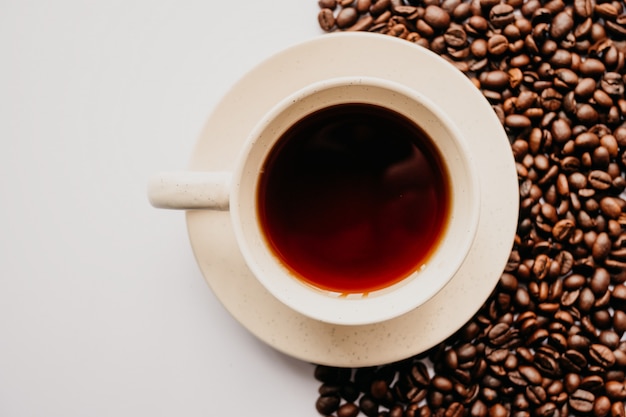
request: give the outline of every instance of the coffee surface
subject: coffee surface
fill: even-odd
[[[365,293],[386,287],[402,280],[425,263],[445,228],[450,200],[447,174],[430,138],[415,124],[403,116],[382,107],[363,104],[345,104],[322,109],[302,119],[285,133],[266,161],[259,185],[258,204],[259,220],[269,243],[277,257],[302,280],[319,288],[344,293]]]

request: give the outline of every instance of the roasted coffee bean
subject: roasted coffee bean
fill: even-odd
[[[498,56],[503,54],[507,52],[509,48],[509,42],[507,38],[503,35],[499,34],[496,34],[488,38],[487,43],[487,49],[489,54]]]
[[[590,392],[583,390],[578,389],[569,396],[569,404],[572,409],[578,412],[583,413],[588,413],[593,410],[594,400],[595,402],[595,396]]]
[[[318,412],[323,415],[329,415],[335,412],[338,408],[340,403],[340,399],[339,395],[330,395],[326,396],[320,396],[317,400],[315,406]]]
[[[564,38],[572,29],[574,25],[574,21],[572,16],[567,11],[562,11],[555,16],[552,21],[550,28],[550,36],[554,39],[559,40]]]
[[[504,3],[498,3],[491,8],[489,12],[489,21],[493,26],[498,28],[502,28],[514,22],[515,20],[514,9],[511,5]]]
[[[592,187],[598,190],[606,190],[610,188],[612,184],[612,179],[610,175],[606,172],[601,170],[594,170],[590,172],[588,177],[589,183]]]
[[[604,387],[604,379],[599,375],[594,374],[583,377],[581,381],[579,389],[593,393],[596,393]],[[591,365],[589,369],[592,369]]]
[[[443,36],[446,44],[451,47],[457,49],[466,46],[467,42],[467,35],[465,31],[461,26],[457,25],[451,25],[446,31]]]
[[[544,404],[548,396],[545,390],[542,386],[538,385],[527,385],[524,392],[527,399],[531,404],[535,405],[539,405]]]
[[[615,310],[613,314],[613,327],[616,333],[621,336],[622,335],[626,332],[626,312],[625,312],[621,310]]]
[[[612,350],[616,349],[619,345],[621,336],[617,332],[613,330],[608,329],[602,331],[598,337],[599,342],[608,348]],[[609,318],[610,320],[610,313]]]
[[[351,370],[347,368],[343,368],[335,367],[330,366],[318,365],[315,369],[314,377],[319,381],[331,385],[339,385],[349,381],[351,372]]]
[[[603,232],[598,234],[593,244],[592,249],[592,256],[597,260],[602,260],[606,258],[609,254],[611,249],[611,240],[607,233]]]
[[[342,385],[339,392],[341,397],[345,400],[349,402],[354,402],[359,397],[360,393],[358,388],[354,382],[348,381]]]
[[[361,14],[367,13],[372,5],[372,1],[370,0],[356,0],[355,9]]]
[[[448,406],[443,415],[445,417],[461,417],[465,414],[465,409],[464,405],[459,402],[454,402]]]
[[[596,77],[601,75],[605,72],[606,68],[602,61],[598,59],[593,58],[589,58],[581,62],[579,69],[580,73],[586,76]]]
[[[489,408],[489,414],[488,412],[489,417],[507,417],[511,414],[509,412],[503,404],[496,403]]]
[[[318,17],[318,21],[321,28],[326,31],[329,31],[333,29],[335,25],[335,19],[333,11],[329,8],[324,8],[319,11]]]
[[[416,362],[418,363],[413,364],[410,370],[409,374],[412,379],[416,385],[421,386],[425,386],[429,385],[430,381],[430,375],[428,370],[425,364],[421,362]]]
[[[596,398],[593,407],[593,413],[594,417],[604,417],[608,416],[611,410],[611,400],[607,396],[603,395]]]
[[[568,349],[560,358],[560,366],[565,370],[577,373],[587,366],[587,360],[585,356],[580,352],[572,349]]]
[[[532,122],[527,116],[516,114],[512,114],[505,117],[504,125],[508,127],[514,129],[521,129],[530,127]]]
[[[353,403],[345,403],[338,408],[336,413],[337,417],[354,417],[358,416],[359,412],[360,411],[358,406]]]
[[[594,10],[594,2],[591,0],[574,0],[574,10],[575,14],[583,18],[587,18],[591,16]]]
[[[337,0],[318,0],[318,5],[321,9],[326,8],[333,10],[337,7]]]
[[[340,28],[347,28],[355,24],[357,20],[359,15],[356,9],[352,7],[345,7],[339,11],[335,19],[335,24]]]
[[[493,70],[495,71],[483,72],[479,79],[483,87],[489,89],[501,90],[507,87],[509,84],[510,77],[505,71],[497,70]]]
[[[555,223],[554,227],[552,229],[552,234],[556,241],[562,242],[568,240],[572,234],[575,228],[575,221],[568,219],[562,219]]]
[[[610,95],[615,96],[619,96],[623,95],[624,91],[624,81],[619,73],[612,72],[608,72],[603,75],[601,80],[600,85],[603,91]]]
[[[370,393],[373,398],[379,400],[384,399],[389,391],[389,386],[385,380],[374,380],[371,385],[370,389]]]
[[[615,361],[615,356],[610,348],[604,345],[600,344],[592,344],[589,349],[589,355],[592,360],[596,363],[604,368],[609,368],[614,365]]]
[[[438,6],[434,5],[428,5],[425,9],[423,18],[426,23],[432,27],[436,29],[444,29],[448,27],[450,23],[450,15],[445,10]]]
[[[611,400],[616,401],[622,401],[626,400],[626,389],[624,381],[607,381],[605,385],[605,390],[606,394]]]
[[[611,405],[611,411],[610,413],[611,417],[622,417],[626,416],[625,406],[623,402],[616,401],[618,402],[613,402]]]
[[[546,402],[541,405],[535,409],[535,415],[538,417],[552,417],[557,410],[557,405],[551,402]]]
[[[391,4],[391,0],[372,0],[372,4],[369,9],[369,13],[373,16],[378,16],[382,14],[390,8]]]

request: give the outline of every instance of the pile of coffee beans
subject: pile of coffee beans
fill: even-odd
[[[426,352],[398,363],[355,369],[316,366],[315,376],[321,383],[316,408],[321,415],[343,417],[434,417],[564,417],[568,416],[625,417],[626,386],[626,202],[623,197],[626,186],[626,99],[624,95],[626,40],[626,7],[622,0],[319,0],[319,25],[325,31],[370,31],[404,39],[435,51],[468,76],[490,102],[509,136],[519,178],[520,212],[514,247],[496,289],[475,316],[453,336]]]

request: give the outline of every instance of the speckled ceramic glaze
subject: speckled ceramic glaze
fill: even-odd
[[[150,201],[157,207],[195,209],[229,210],[233,228],[239,247],[248,267],[260,283],[276,298],[293,310],[316,320],[339,325],[362,325],[378,323],[400,316],[420,306],[440,291],[456,273],[467,255],[475,237],[480,211],[480,186],[472,152],[467,139],[452,120],[428,98],[416,90],[390,80],[360,76],[331,78],[311,84],[284,98],[260,120],[244,142],[233,172],[228,175],[223,171],[187,171],[157,175],[149,190]],[[257,201],[259,183],[269,154],[286,131],[305,117],[320,110],[348,103],[359,103],[384,107],[402,115],[417,125],[431,138],[440,156],[449,181],[450,209],[440,238],[431,254],[403,279],[388,286],[371,291],[347,293],[306,284],[274,254],[265,236],[258,218]],[[337,202],[321,200],[321,204],[331,207]],[[204,199],[207,206],[198,205]]]
[[[227,211],[189,210],[187,214],[189,237],[198,263],[209,285],[228,311],[245,327],[263,341],[286,354],[315,363],[342,366],[364,366],[389,362],[405,358],[430,348],[460,328],[479,308],[493,289],[508,258],[516,226],[518,202],[517,179],[507,137],[489,104],[465,76],[434,53],[405,41],[382,35],[365,33],[341,33],[322,36],[284,51],[261,63],[236,84],[218,105],[209,119],[193,153],[190,166],[191,171],[232,171],[245,140],[265,113],[291,93],[322,80],[356,75],[391,80],[424,95],[449,116],[468,141],[478,173],[480,191],[480,217],[474,241],[461,267],[445,287],[425,303],[401,316],[375,324],[365,325],[335,325],[312,319],[289,308],[273,296],[258,282],[244,261]]]

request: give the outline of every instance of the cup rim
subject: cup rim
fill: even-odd
[[[420,306],[438,293],[454,276],[467,256],[475,238],[480,215],[480,184],[470,148],[463,134],[453,121],[431,100],[418,91],[397,82],[377,77],[351,76],[330,78],[310,84],[298,90],[282,100],[267,112],[249,135],[239,155],[233,175],[234,188],[230,194],[230,216],[238,245],[247,265],[255,277],[270,294],[292,309],[310,318],[329,323],[340,325],[363,325],[381,322],[400,316]],[[463,209],[470,214],[464,239],[455,243],[460,255],[447,262],[447,274],[435,285],[431,285],[429,294],[413,294],[412,301],[406,301],[407,297],[396,296],[404,289],[409,291],[419,286],[409,277],[398,283],[364,297],[340,297],[338,293],[331,297],[327,292],[316,289],[289,274],[287,268],[281,265],[284,277],[281,278],[284,284],[286,278],[290,283],[287,287],[277,284],[276,280],[267,276],[255,259],[242,226],[240,208],[240,196],[236,189],[242,182],[242,178],[245,174],[247,156],[256,143],[256,140],[272,121],[297,102],[311,95],[327,90],[347,86],[365,86],[385,89],[401,95],[424,107],[438,119],[445,130],[449,132],[466,166],[467,179],[471,195],[469,200],[472,205]],[[440,246],[449,232],[450,218],[438,245]],[[355,102],[347,98],[343,101],[325,104],[319,108],[337,104]],[[266,246],[275,264],[281,264]],[[438,152],[441,153],[437,141],[433,140]],[[258,183],[257,178],[254,190],[256,194]],[[448,172],[446,157],[442,155]],[[256,228],[261,229],[255,217]],[[400,112],[411,120],[416,121],[408,115]],[[385,106],[382,102],[375,102],[374,104]],[[302,117],[313,112],[310,111],[299,116]],[[302,296],[307,298],[309,302],[303,302]],[[278,134],[272,144],[282,135]],[[266,159],[269,150],[263,154]]]

